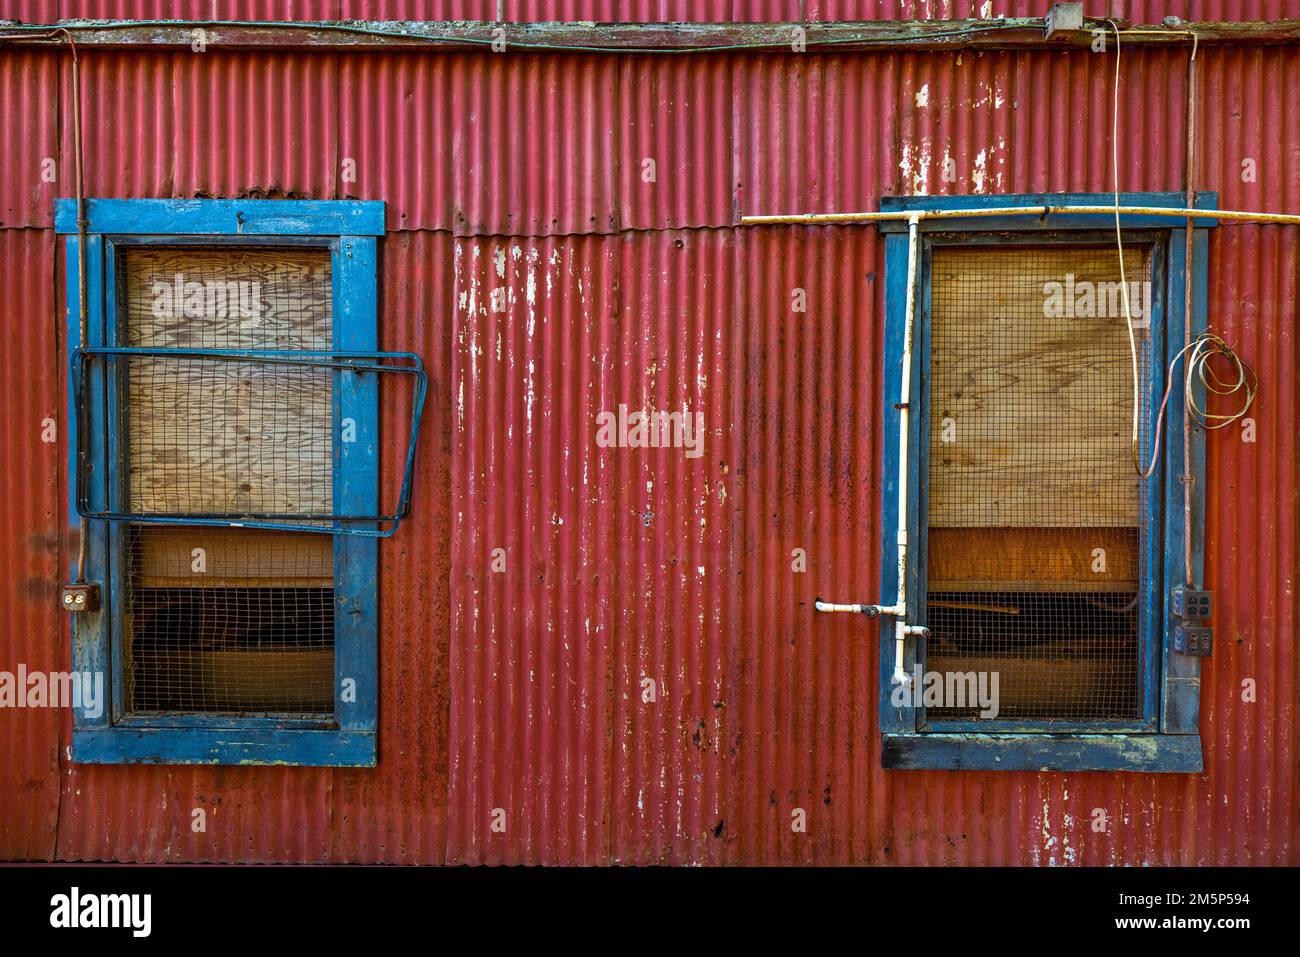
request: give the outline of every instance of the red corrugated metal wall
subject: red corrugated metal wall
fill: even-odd
[[[875,629],[810,611],[814,594],[875,596],[878,581],[882,247],[873,228],[737,228],[740,213],[876,208],[883,193],[1109,189],[1109,60],[1083,52],[644,57],[445,54],[162,54],[85,52],[87,189],[96,196],[281,195],[385,199],[390,232],[382,243],[383,346],[421,352],[432,375],[412,521],[382,546],[381,755],[377,770],[71,766],[68,718],[48,711],[1,711],[0,858],[541,863],[1298,863],[1296,693],[1297,233],[1293,227],[1221,227],[1211,239],[1211,319],[1260,372],[1256,443],[1222,432],[1210,439],[1207,568],[1220,638],[1203,674],[1204,775],[901,773],[879,769]],[[0,274],[6,303],[0,406],[11,442],[0,484],[0,669],[68,667],[67,627],[54,605],[64,500],[61,446],[40,441],[43,419],[61,416],[61,254],[50,231],[52,197],[69,193],[67,66],[50,53],[0,51],[0,126],[9,145],[0,190]],[[1300,211],[1300,142],[1285,109],[1300,96],[1294,47],[1201,50],[1201,188],[1218,189],[1224,207]],[[1126,53],[1120,171],[1124,189],[1182,189],[1185,53]],[[704,412],[703,452],[598,449],[594,415],[618,407]],[[464,16],[458,5],[375,3],[341,4],[370,16]],[[809,1],[809,14],[876,16],[878,9]],[[190,832],[195,807],[209,810],[207,833]],[[1108,811],[1110,832],[1091,831],[1092,809]],[[807,810],[807,834],[790,831],[793,808]],[[678,16],[675,5],[647,3],[645,15]],[[44,159],[57,160],[58,183],[41,182]],[[808,312],[792,311],[793,288],[807,289]],[[792,550],[806,551],[808,572],[791,571]],[[114,4],[82,4],[87,13],[118,15]],[[1258,181],[1242,181],[1243,159],[1256,161]],[[1244,679],[1258,683],[1258,701],[1242,701]],[[355,158],[355,184],[338,172]]]
[[[6,0],[0,7],[0,19],[11,18],[30,23],[49,23],[59,19],[208,19],[264,21],[325,20],[496,20],[499,12],[505,22],[580,21],[615,22],[720,22],[934,20],[1045,16],[1055,0]],[[1088,6],[1088,16],[1111,16],[1153,25],[1172,15],[1188,20],[1277,20],[1297,15],[1288,0],[1101,0]]]

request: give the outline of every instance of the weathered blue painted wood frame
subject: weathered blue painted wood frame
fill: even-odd
[[[1183,471],[1183,392],[1175,387],[1170,395],[1159,465],[1146,487],[1148,552],[1140,586],[1145,611],[1142,714],[1136,722],[1083,724],[1008,722],[945,722],[927,720],[923,708],[896,707],[892,700],[893,620],[882,622],[879,685],[883,766],[897,769],[1202,771],[1202,755],[1198,731],[1200,660],[1173,652],[1174,621],[1168,596],[1184,578]],[[913,399],[909,440],[908,538],[911,543],[906,586],[908,607],[916,611],[915,622],[925,623],[926,522],[929,437],[930,253],[936,245],[1114,242],[1114,215],[1017,215],[922,221],[911,388]],[[1170,362],[1183,345],[1185,323],[1190,321],[1192,337],[1206,328],[1209,229],[1218,224],[1215,219],[1197,219],[1193,231],[1193,296],[1191,317],[1184,316],[1185,219],[1142,214],[1120,214],[1125,241],[1153,246],[1153,303],[1148,406],[1153,426]],[[882,451],[882,604],[897,599],[896,564],[899,414],[895,404],[899,393],[907,283],[908,238],[906,221],[882,221],[886,250],[886,304]],[[986,196],[889,197],[881,201],[885,211],[1053,205],[1113,205],[1114,194],[1034,194]],[[1203,571],[1204,430],[1194,424],[1191,437],[1193,506],[1192,577],[1199,585]],[[1184,207],[1181,193],[1121,193],[1120,207]],[[905,663],[908,672],[925,659],[924,641],[908,641]],[[1217,193],[1197,195],[1196,209],[1216,209]],[[1181,381],[1182,363],[1173,373]]]
[[[282,715],[124,714],[124,522],[79,519],[74,481],[69,482],[68,516],[74,534],[83,523],[87,537],[87,580],[103,584],[102,610],[76,616],[73,629],[73,668],[103,674],[109,702],[97,716],[74,711],[73,760],[80,763],[250,764],[375,766],[377,750],[378,690],[378,543],[375,537],[334,534],[335,664],[335,707],[333,715]],[[86,201],[87,345],[93,348],[117,348],[116,247],[154,235],[208,241],[233,237],[259,243],[293,242],[330,249],[335,351],[373,354],[377,348],[377,237],[383,234],[383,202],[238,200],[99,200]],[[69,442],[69,475],[76,475],[78,450],[100,467],[90,469],[88,496],[102,508],[116,501],[122,485],[114,423],[119,422],[112,356],[88,369],[84,409],[73,401],[72,347],[79,339],[79,261],[75,201],[56,201],[56,231],[66,235],[69,434],[83,438]],[[334,429],[345,416],[356,422],[356,442],[335,443],[333,493],[337,504],[351,514],[375,514],[378,508],[378,394],[376,376],[334,373]]]

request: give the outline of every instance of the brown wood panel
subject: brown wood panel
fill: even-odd
[[[939,656],[930,657],[926,668],[943,673],[997,672],[999,676],[998,701],[1000,716],[1004,718],[1035,714],[1054,714],[1089,713],[1098,702],[1116,696],[1115,688],[1135,688],[1135,675],[1131,663],[1099,659],[1007,657]]]
[[[939,526],[1137,526],[1140,488],[1131,458],[1132,381],[1126,322],[1102,284],[1119,283],[1118,259],[1113,248],[1071,247],[936,249],[932,269],[930,522]],[[1093,302],[1105,302],[1101,316],[1054,316],[1048,283],[1060,283],[1085,313],[1082,289],[1098,290]],[[1146,249],[1125,250],[1129,283],[1147,280]],[[1132,309],[1140,311],[1142,290],[1133,288]],[[1144,343],[1148,332],[1137,330]]]
[[[206,587],[331,587],[333,580],[333,536],[323,534],[192,526],[136,526],[134,587]],[[195,549],[202,549],[205,571],[195,571]]]
[[[148,246],[126,251],[123,258],[123,301],[126,307],[125,333],[128,345],[185,348],[330,349],[332,341],[330,252],[325,248]]]
[[[124,426],[127,435],[128,493],[131,510],[143,513],[327,514],[332,510],[332,375],[326,370],[223,360],[136,358],[121,363],[127,395]],[[329,254],[324,249],[146,247],[125,253],[123,297],[127,305],[125,338],[131,345],[176,348],[330,349],[332,336]]]
[[[1138,577],[1138,534],[1133,528],[930,528],[928,532],[928,591],[933,592],[1016,592],[1020,591],[1075,592],[1119,592],[1136,590]],[[1105,550],[1105,571],[1093,572],[1095,548]]]
[[[128,486],[132,510],[143,513],[196,513],[329,514],[332,500],[332,408],[330,372],[217,360],[132,359],[128,379]]]
[[[204,704],[203,710],[313,712],[327,712],[333,709],[333,678],[334,658],[332,649],[288,648],[274,651],[252,650],[169,650],[155,654],[149,670],[137,675],[134,690],[138,701],[148,702],[151,710],[193,711],[196,700]]]

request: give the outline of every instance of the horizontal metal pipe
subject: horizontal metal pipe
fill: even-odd
[[[922,220],[1025,215],[1114,215],[1115,206],[1061,205],[1027,206],[994,207],[979,209],[949,209],[910,211],[905,210],[844,213],[754,215],[741,217],[741,225],[811,225],[844,224],[881,221],[907,221],[917,214]],[[1166,216],[1172,218],[1195,218],[1300,225],[1300,214],[1290,214],[1224,210],[1137,206],[1120,206],[1120,214]]]
[[[878,617],[882,612],[881,606],[857,603],[841,603],[825,602],[817,598],[814,603],[815,610],[824,613],[842,613],[863,614],[869,617]]]

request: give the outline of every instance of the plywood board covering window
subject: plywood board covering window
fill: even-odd
[[[137,525],[128,528],[124,553],[129,591],[126,691],[131,712],[328,713],[333,711],[333,540],[329,535],[221,527]],[[133,513],[310,515],[330,513],[333,484],[332,372],[243,360],[168,357],[118,359],[125,466],[123,495]],[[330,350],[332,345],[330,254],[327,248],[142,246],[122,252],[118,288],[124,325],[118,336],[126,346],[210,349]]]
[[[935,247],[931,261],[930,389],[927,592],[927,670],[998,673],[1001,720],[1082,722],[1132,719],[1140,714],[1139,667],[1142,623],[1138,585],[1145,545],[1143,487],[1133,465],[1131,442],[1133,385],[1118,258],[1115,247],[1045,245],[971,248]],[[1130,305],[1140,357],[1148,353],[1151,308],[1149,248],[1134,246],[1124,252]],[[975,709],[929,709],[932,719],[975,720]],[[1142,397],[1150,370],[1141,362]]]
[[[133,514],[200,513],[329,514],[332,500],[331,377],[329,370],[227,360],[136,357],[122,361],[127,384],[128,492]],[[331,345],[329,250],[288,248],[236,249],[149,247],[125,253],[122,293],[126,307],[125,345],[185,349],[329,350]]]

